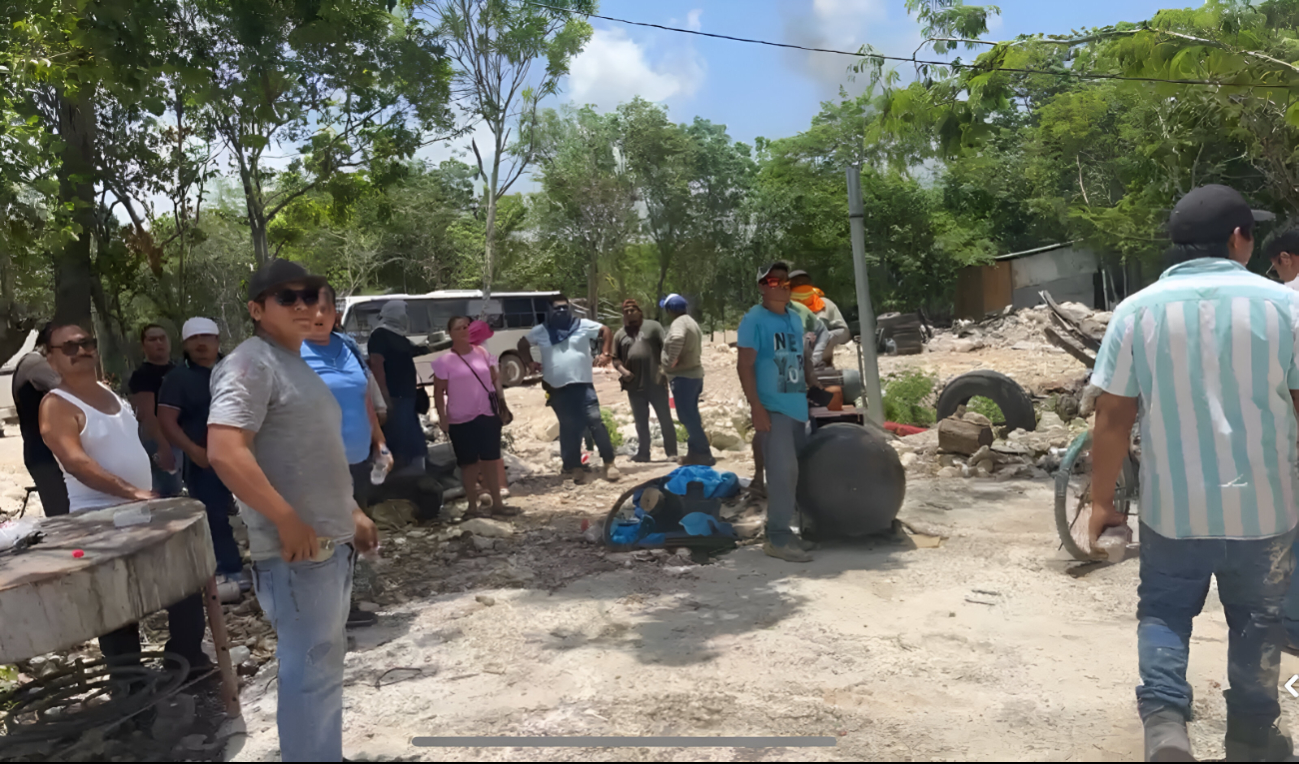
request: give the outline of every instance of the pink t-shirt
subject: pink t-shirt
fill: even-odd
[[[497,367],[498,359],[482,347],[475,347],[468,356],[460,356],[452,349],[431,362],[435,378],[447,382],[447,415],[449,424],[462,424],[481,416],[493,415],[487,390],[493,389],[491,369]]]

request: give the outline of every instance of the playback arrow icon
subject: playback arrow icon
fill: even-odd
[[[1295,698],[1299,698],[1299,691],[1294,686],[1299,679],[1299,675],[1293,675],[1284,686],[1287,691]]]

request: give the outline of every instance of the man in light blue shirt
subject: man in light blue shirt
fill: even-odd
[[[757,440],[762,439],[761,450],[766,469],[768,500],[765,554],[791,562],[809,562],[813,545],[795,536],[791,530],[798,477],[798,458],[805,442],[808,416],[807,390],[809,383],[819,386],[812,371],[811,359],[805,352],[803,318],[790,307],[791,293],[788,264],[777,261],[762,269],[757,277],[763,301],[744,316],[737,331],[737,369],[741,384],[750,406]]]
[[[532,357],[532,344],[540,348],[541,364],[529,364],[534,371],[540,366],[544,381],[551,389],[551,404],[560,424],[560,443],[564,477],[572,477],[575,483],[582,484],[586,479],[586,471],[581,462],[582,435],[589,427],[604,463],[603,477],[613,483],[621,477],[614,463],[615,457],[611,439],[601,417],[599,402],[593,383],[592,364],[609,365],[611,356],[612,334],[603,324],[574,316],[566,296],[553,297],[545,323],[535,327],[518,344],[519,355],[528,362]],[[600,340],[603,351],[593,362],[592,339]]]
[[[1291,754],[1290,740],[1276,729],[1280,649],[1284,639],[1280,615],[1294,565],[1296,470],[1299,430],[1294,409],[1299,384],[1299,294],[1245,269],[1252,253],[1254,224],[1267,213],[1253,213],[1240,194],[1225,186],[1206,186],[1190,192],[1176,205],[1168,225],[1171,266],[1155,284],[1125,300],[1115,312],[1096,362],[1092,383],[1104,391],[1097,404],[1093,451],[1091,538],[1127,520],[1114,509],[1115,486],[1134,423],[1141,409],[1141,576],[1138,594],[1139,709],[1145,726],[1147,761],[1192,760],[1185,724],[1192,708],[1192,690],[1186,679],[1192,621],[1201,610],[1214,577],[1229,627],[1226,754],[1229,761],[1280,761]]]

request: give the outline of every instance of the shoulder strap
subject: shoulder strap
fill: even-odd
[[[464,357],[452,350],[449,351],[463,362],[471,372],[471,373],[489,395],[493,393],[494,391],[488,388],[473,368]],[[475,347],[475,352],[482,350],[480,347]]]

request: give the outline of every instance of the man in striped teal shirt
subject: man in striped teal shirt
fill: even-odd
[[[1299,388],[1299,293],[1249,272],[1255,216],[1239,193],[1221,185],[1193,190],[1176,205],[1169,223],[1171,266],[1155,284],[1124,301],[1114,313],[1091,380],[1106,393],[1098,400],[1093,451],[1092,540],[1106,527],[1124,522],[1113,506],[1114,489],[1133,425],[1141,409],[1141,563],[1138,612],[1139,708],[1146,727],[1146,760],[1192,760],[1185,725],[1193,703],[1186,677],[1192,619],[1201,611],[1214,576],[1229,626],[1227,760],[1278,761],[1291,754],[1290,740],[1276,729],[1280,647],[1284,639],[1281,612],[1294,564],[1291,548],[1299,518],[1295,506],[1299,430],[1294,407]]]

